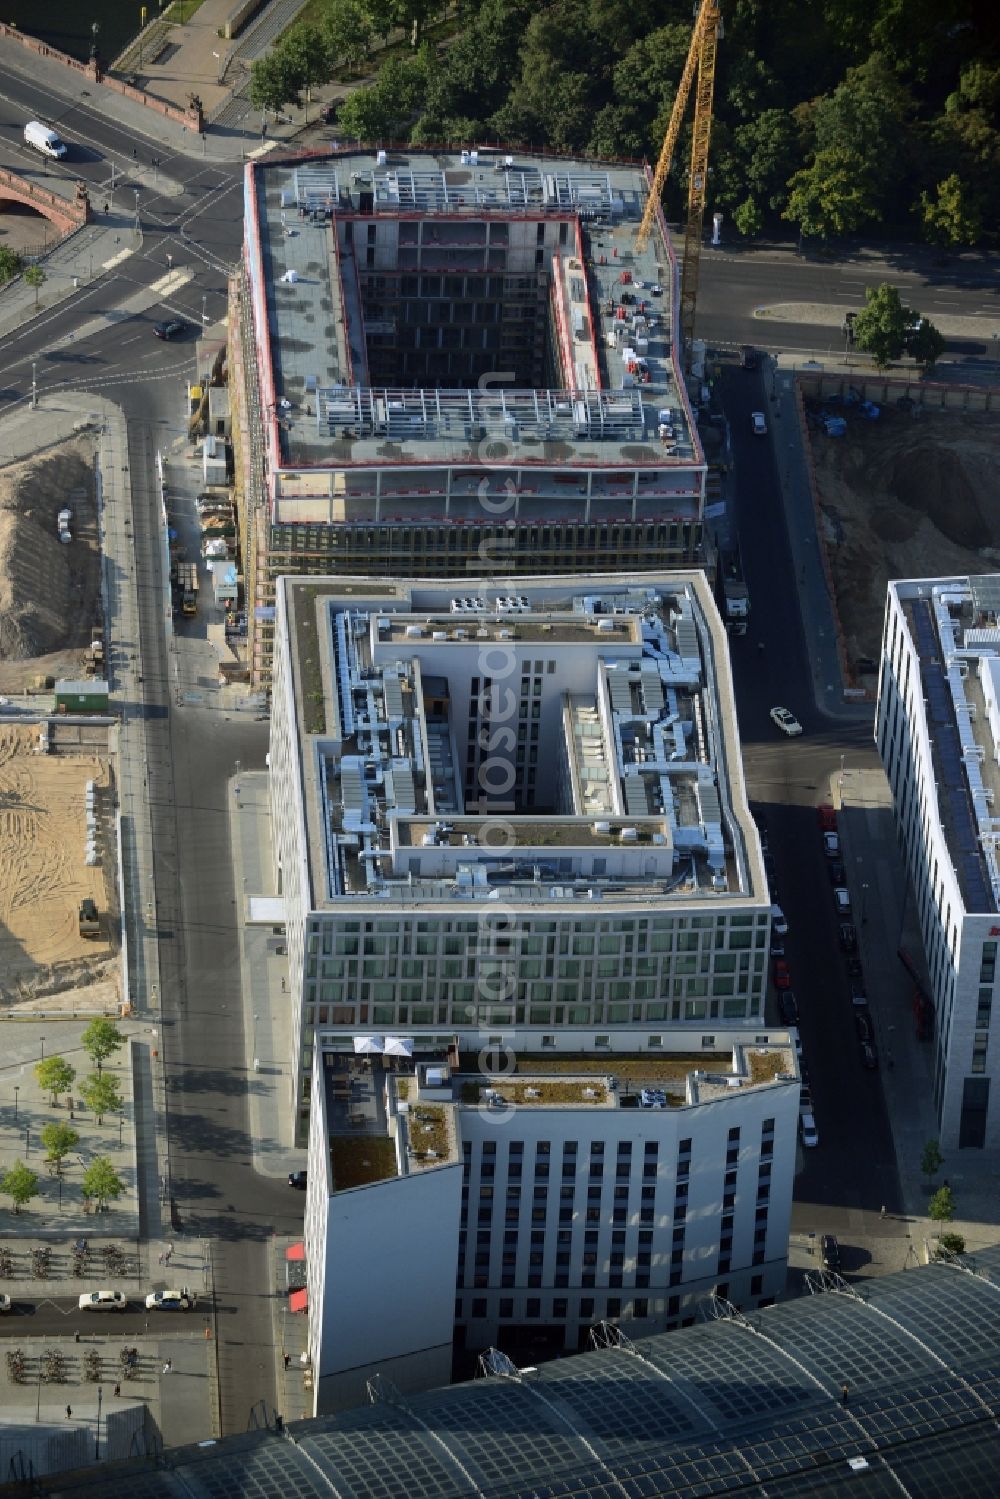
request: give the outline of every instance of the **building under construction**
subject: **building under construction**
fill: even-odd
[[[231,388],[234,394],[234,440],[252,682],[263,687],[270,681],[275,580],[283,574],[415,575],[448,578],[672,568],[699,562],[706,468],[684,386],[676,347],[679,277],[660,209],[651,234],[638,236],[651,180],[643,167],[489,151],[379,153],[344,151],[246,166],[244,258],[232,288]]]

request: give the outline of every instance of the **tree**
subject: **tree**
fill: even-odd
[[[76,1077],[76,1069],[62,1057],[56,1055],[44,1059],[35,1065],[34,1070],[36,1079],[40,1087],[51,1094],[52,1107],[57,1107],[59,1094],[68,1091]]]
[[[913,313],[901,303],[898,290],[886,282],[876,287],[866,287],[866,306],[856,316],[853,327],[855,347],[871,354],[879,368],[885,368],[894,359],[898,359],[905,349],[909,330],[913,327]]]
[[[55,1164],[57,1172],[61,1172],[61,1163],[65,1156],[78,1145],[80,1136],[77,1131],[67,1124],[56,1121],[45,1124],[41,1132],[42,1143],[46,1150],[46,1159]]]
[[[122,1108],[122,1099],[117,1079],[110,1075],[96,1073],[90,1075],[83,1084],[81,1094],[84,1103],[97,1117],[98,1125],[102,1124],[104,1115]]]
[[[11,1197],[16,1215],[38,1193],[38,1176],[21,1162],[17,1162],[5,1171],[0,1182],[0,1192]]]
[[[326,34],[314,26],[302,22],[293,28],[281,41],[280,50],[290,72],[297,82],[297,90],[305,89],[307,100],[311,100],[313,88],[329,79],[331,68],[331,56]]]
[[[763,228],[763,214],[758,203],[752,198],[748,198],[737,206],[733,213],[733,221],[739,233],[747,237],[753,237],[760,234]]]
[[[942,1185],[929,1201],[928,1210],[930,1218],[936,1222],[951,1222],[954,1216],[954,1201],[952,1191],[948,1185]]]
[[[124,1184],[114,1168],[109,1158],[96,1156],[83,1175],[82,1190],[85,1200],[95,1200],[97,1212],[101,1212],[109,1201],[117,1199],[124,1190]]]
[[[5,246],[0,248],[0,284],[7,282],[21,272],[24,263],[18,253]]]
[[[40,289],[47,279],[45,271],[39,266],[34,264],[28,266],[23,273],[23,279],[26,284],[34,288],[35,292],[35,311],[38,307]]]
[[[301,83],[295,72],[294,62],[279,49],[275,49],[270,54],[253,62],[250,69],[249,98],[252,107],[265,113],[269,111],[277,115],[286,104],[298,102]]]
[[[968,200],[968,193],[957,173],[952,173],[937,185],[933,196],[926,192],[921,193],[919,201],[925,235],[931,243],[948,248],[974,244],[981,234],[981,219],[979,213]]]
[[[933,1177],[941,1168],[944,1158],[939,1146],[939,1142],[936,1138],[927,1141],[923,1149],[921,1160],[921,1171],[927,1177],[928,1185]]]
[[[909,329],[906,340],[906,350],[918,363],[926,368],[932,367],[945,348],[945,339],[936,326],[926,319],[921,318]]]
[[[864,164],[849,148],[838,146],[818,152],[810,165],[797,172],[788,182],[789,194],[788,203],[782,217],[798,225],[802,234],[826,237],[851,233],[876,216],[878,206],[873,186],[866,173]]]
[[[102,1018],[96,1018],[86,1027],[81,1036],[81,1045],[101,1072],[103,1061],[126,1043],[126,1037],[112,1021]]]
[[[938,1249],[948,1254],[961,1255],[965,1253],[966,1241],[962,1235],[954,1232],[944,1232],[938,1235],[937,1241]]]
[[[321,24],[331,66],[339,64],[351,68],[357,67],[370,53],[374,37],[374,29],[370,13],[363,0],[329,0],[322,14]]]

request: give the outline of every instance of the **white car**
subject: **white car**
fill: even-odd
[[[186,1288],[154,1291],[145,1297],[145,1305],[147,1310],[178,1310],[185,1311],[197,1305],[197,1294]]]
[[[814,1117],[811,1113],[801,1113],[800,1118],[800,1131],[803,1147],[814,1148],[818,1146],[819,1139]]]
[[[832,859],[840,857],[840,846],[838,833],[828,831],[823,834],[824,848],[826,856]]]
[[[770,716],[775,725],[784,733],[789,736],[801,735],[803,731],[800,723],[788,709],[781,706],[774,706],[770,711]]]
[[[0,1314],[10,1312],[12,1303],[10,1296],[6,1294],[0,1293]]]
[[[781,937],[785,936],[788,932],[788,925],[787,920],[780,905],[773,904],[771,910],[772,930]]]
[[[851,915],[851,904],[849,891],[844,887],[837,887],[833,890],[838,916],[843,918]]]
[[[764,413],[757,411],[751,413],[751,427],[753,436],[763,436],[767,435],[767,426]]]
[[[78,1305],[80,1310],[103,1311],[115,1310],[124,1312],[127,1308],[127,1300],[124,1293],[118,1290],[102,1289],[80,1295]]]

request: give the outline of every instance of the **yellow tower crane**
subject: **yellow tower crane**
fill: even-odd
[[[688,347],[693,336],[705,204],[717,47],[721,23],[718,0],[700,0],[687,57],[637,238],[637,249],[641,252],[647,244],[657,213],[664,185],[669,172],[693,80],[697,74],[681,286],[681,334]]]

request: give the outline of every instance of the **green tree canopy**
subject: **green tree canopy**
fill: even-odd
[[[82,1085],[81,1094],[84,1103],[97,1117],[98,1124],[102,1124],[104,1116],[121,1108],[122,1099],[117,1079],[112,1075],[100,1073],[90,1074]]]
[[[941,1168],[944,1158],[940,1148],[939,1141],[935,1138],[927,1141],[923,1148],[921,1159],[921,1172],[930,1180]]]
[[[312,98],[312,90],[326,81],[330,76],[332,60],[326,32],[308,23],[298,23],[286,34],[280,44],[280,51],[291,76],[297,81],[296,94],[301,90],[305,90],[307,99]]]
[[[0,1192],[12,1198],[15,1215],[36,1196],[38,1191],[38,1176],[19,1160],[6,1170],[0,1180]]]
[[[46,1150],[46,1159],[55,1164],[57,1170],[61,1172],[61,1163],[65,1156],[79,1144],[79,1133],[69,1125],[54,1120],[43,1127],[41,1133],[42,1143]]]
[[[124,1183],[115,1170],[109,1158],[96,1156],[86,1170],[82,1182],[82,1192],[85,1199],[95,1201],[97,1210],[101,1211],[109,1201],[117,1199],[124,1192]]]
[[[265,56],[254,61],[251,65],[248,96],[252,107],[263,112],[270,111],[276,115],[286,104],[298,102],[302,82],[296,70],[295,59],[291,58],[280,49],[276,49]]]
[[[362,0],[326,0],[322,15],[321,24],[331,65],[341,65],[352,68],[357,67],[370,53],[374,37],[374,29],[369,8]]]
[[[933,193],[923,192],[920,196],[920,209],[925,235],[930,242],[943,247],[971,246],[978,241],[981,231],[981,217],[971,202],[968,190],[956,172],[937,184]]]
[[[0,246],[0,285],[19,274],[23,265],[23,260],[19,254],[6,246]]]
[[[782,217],[798,225],[802,234],[824,238],[853,233],[877,215],[878,201],[874,186],[865,173],[864,163],[846,147],[836,146],[818,152],[810,165],[795,173],[788,183],[789,199]]]
[[[945,347],[945,339],[935,325],[926,319],[918,319],[915,324],[908,329],[905,344],[906,351],[922,366],[929,368],[937,361]]]
[[[25,283],[33,288],[35,292],[35,309],[37,310],[39,302],[39,295],[41,287],[47,279],[44,269],[40,265],[33,264],[26,267],[23,273],[23,279]]]
[[[76,1078],[76,1069],[62,1057],[55,1055],[46,1058],[35,1064],[34,1071],[37,1082],[42,1089],[50,1093],[52,1105],[56,1106],[58,1102],[58,1095],[69,1090]]]
[[[81,1045],[100,1071],[104,1060],[126,1044],[126,1037],[111,1020],[103,1018],[96,1018],[88,1024],[81,1036]]]
[[[951,1222],[954,1216],[954,1199],[950,1186],[942,1185],[934,1194],[928,1205],[928,1212],[931,1219],[937,1222]]]
[[[854,342],[857,348],[871,354],[878,366],[883,368],[902,355],[913,319],[909,308],[903,305],[897,289],[887,283],[865,289],[866,305],[857,315],[853,326]]]

